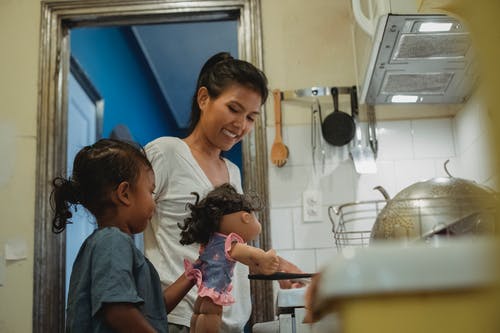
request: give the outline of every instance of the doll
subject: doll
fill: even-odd
[[[219,332],[222,314],[222,306],[230,305],[235,301],[231,295],[231,282],[234,266],[237,261],[248,266],[253,273],[271,274],[277,271],[279,267],[279,260],[274,250],[267,251],[247,245],[246,242],[255,239],[261,231],[261,226],[254,213],[261,208],[257,197],[238,193],[231,184],[223,184],[208,193],[206,197],[200,201],[198,193],[193,193],[196,197],[195,203],[186,205],[191,211],[191,215],[185,219],[183,226],[179,224],[181,230],[181,244],[186,245],[194,243],[200,243],[200,258],[192,264],[185,259],[186,276],[195,280],[198,287],[198,295],[191,320],[190,332]]]

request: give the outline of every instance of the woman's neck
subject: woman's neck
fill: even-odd
[[[219,149],[213,145],[207,140],[203,136],[199,136],[194,133],[184,139],[184,141],[190,149],[192,155],[212,185],[216,186],[230,181],[229,172],[225,163],[221,156],[221,149]]]
[[[220,160],[221,150],[212,144],[204,137],[194,132],[187,137],[182,140],[188,145],[192,152],[195,152],[196,155],[200,155],[206,158],[216,160]]]

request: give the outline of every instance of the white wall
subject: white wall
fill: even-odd
[[[0,43],[2,50],[0,54],[0,159],[0,264],[3,268],[3,284],[0,288],[0,332],[4,333],[31,332],[32,322],[33,262],[35,185],[36,147],[37,96],[40,5],[40,0],[0,0]],[[5,261],[5,244],[12,241],[19,241],[26,244],[26,259]]]
[[[491,138],[492,132],[491,128],[492,122],[484,103],[479,95],[474,95],[456,116],[454,120],[454,129],[457,134],[455,143],[457,154],[458,173],[461,177],[473,180],[479,183],[484,184],[494,189],[498,189],[498,178],[493,171],[493,167],[496,163],[494,159],[496,155],[493,151],[492,145],[493,141]]]

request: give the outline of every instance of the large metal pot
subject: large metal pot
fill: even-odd
[[[494,191],[486,187],[477,184],[473,181],[452,177],[446,168],[447,160],[444,167],[449,177],[435,178],[411,185],[401,191],[391,200],[388,195],[382,187],[377,187],[385,196],[387,203],[377,217],[371,233],[371,240],[390,239],[406,239],[411,240],[428,237],[438,233],[453,234],[483,233],[492,231],[495,216],[493,211]]]

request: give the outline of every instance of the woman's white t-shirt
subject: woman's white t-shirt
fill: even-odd
[[[153,264],[158,271],[162,284],[167,287],[178,278],[184,271],[183,260],[187,259],[192,262],[198,258],[199,252],[199,244],[180,245],[180,229],[177,224],[182,223],[189,213],[186,207],[186,203],[194,203],[195,197],[191,192],[197,192],[201,199],[214,187],[193,156],[187,144],[179,138],[171,137],[161,137],[146,145],[145,150],[155,172],[155,193],[156,209],[153,219],[144,232],[145,254]],[[248,277],[248,267],[237,262],[232,280],[233,286],[232,294],[235,299],[235,304],[223,307],[223,314],[221,332],[242,332],[251,312],[250,287]],[[168,322],[185,326],[189,326],[198,289],[195,286],[168,316]],[[236,188],[238,192],[242,193],[240,169],[229,160],[224,159],[228,170],[230,183]]]

